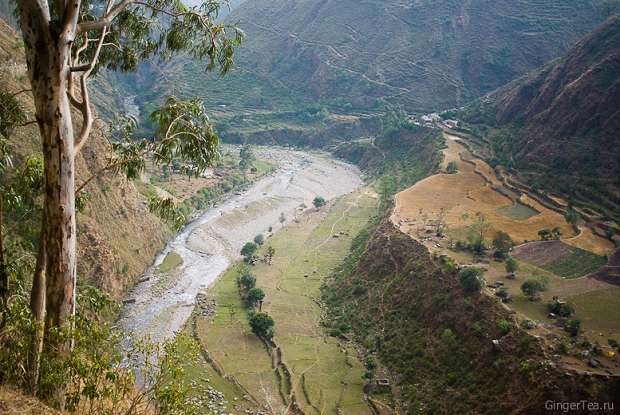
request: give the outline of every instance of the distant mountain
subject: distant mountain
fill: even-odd
[[[346,102],[360,108],[372,107],[379,101],[404,104],[410,110],[435,110],[457,106],[492,90],[561,55],[578,39],[594,28],[603,18],[594,1],[570,0],[474,0],[459,2],[451,0],[254,0],[245,3],[231,14],[229,19],[238,23],[249,34],[239,62],[238,87],[256,90],[255,94],[277,101],[291,100],[291,96],[304,100],[338,103]],[[241,96],[246,96],[248,91],[240,91]],[[275,98],[274,91],[280,92]]]
[[[570,200],[620,220],[620,15],[612,17],[573,47],[567,55],[490,94],[463,111],[464,119],[473,124],[485,124],[495,127],[488,135],[495,163],[511,166],[530,184],[564,196]]]

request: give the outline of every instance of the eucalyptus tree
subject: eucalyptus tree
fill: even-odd
[[[100,70],[135,71],[142,61],[150,59],[168,59],[179,53],[205,61],[206,70],[218,70],[222,75],[232,67],[234,49],[242,40],[242,32],[235,27],[216,21],[220,7],[219,0],[204,0],[199,6],[187,7],[179,0],[16,0],[37,124],[41,136],[45,183],[41,233],[37,266],[33,283],[33,314],[46,333],[53,329],[70,330],[76,306],[76,188],[81,191],[92,179],[76,184],[76,157],[88,142],[95,119],[89,93],[89,79]],[[142,140],[131,140],[129,123],[122,123],[122,139],[115,144],[115,153],[105,169],[132,177],[138,175],[145,165],[145,159],[150,158],[159,164],[168,164],[178,158],[190,173],[199,174],[207,168],[217,156],[217,137],[199,100],[184,101],[169,96],[160,108],[151,115],[157,129],[153,136]],[[71,336],[67,336],[50,347],[60,357],[67,355],[72,346]],[[172,212],[170,201],[165,201],[157,207],[163,214]],[[33,351],[36,371],[40,344]]]

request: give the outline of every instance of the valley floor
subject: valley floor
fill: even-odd
[[[225,377],[240,383],[251,400],[270,413],[282,413],[295,402],[304,413],[345,414],[372,414],[365,400],[363,375],[365,370],[354,347],[349,343],[329,336],[321,325],[320,288],[324,279],[346,256],[353,238],[377,212],[377,194],[365,187],[353,193],[342,197],[318,211],[310,211],[300,216],[283,230],[267,240],[265,244],[274,247],[276,252],[272,264],[261,263],[251,269],[257,280],[257,286],[265,290],[266,298],[261,310],[268,312],[275,321],[275,342],[278,348],[270,351],[249,329],[247,310],[240,298],[236,282],[239,266],[232,267],[207,291],[208,301],[213,301],[214,309],[205,313],[198,311],[195,323],[197,337],[213,363]]]

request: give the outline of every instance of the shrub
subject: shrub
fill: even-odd
[[[518,265],[517,261],[514,258],[510,257],[506,260],[505,268],[507,272],[511,274],[515,273],[518,269]]]
[[[446,344],[451,346],[455,345],[457,341],[456,336],[451,329],[447,328],[448,329],[443,330],[441,337],[442,341]]]
[[[274,327],[275,323],[271,316],[266,313],[261,312],[259,313],[252,313],[250,316],[249,323],[253,333],[257,336],[266,339],[271,339],[274,334]]]
[[[532,298],[536,296],[540,292],[546,290],[546,282],[542,280],[534,279],[528,279],[521,285],[521,289],[524,294]]]
[[[574,312],[573,307],[569,304],[556,299],[546,306],[550,312],[562,317],[566,318],[571,316]]]
[[[258,234],[260,235],[255,236],[254,240],[253,240],[256,245],[260,246],[264,244],[264,240],[265,240],[264,236],[262,234]]]
[[[454,161],[450,161],[447,165],[446,171],[450,174],[454,174],[458,172],[458,166],[456,162]]]
[[[314,207],[318,209],[320,208],[326,204],[326,200],[322,197],[320,196],[318,196],[314,198],[313,203]]]
[[[497,326],[500,331],[501,334],[504,335],[508,334],[510,332],[511,328],[511,323],[504,319],[500,319],[502,320],[497,321]]]
[[[484,281],[483,276],[483,270],[479,268],[472,267],[468,267],[461,270],[459,274],[460,280],[463,287],[467,292],[479,292],[482,287]]]
[[[568,321],[565,327],[565,329],[572,337],[576,337],[579,333],[581,328],[581,324],[580,320],[573,319]]]

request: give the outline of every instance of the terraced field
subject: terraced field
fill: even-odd
[[[367,188],[343,197],[321,211],[302,215],[266,242],[265,246],[272,246],[276,252],[272,266],[262,263],[251,268],[257,279],[257,285],[267,293],[262,309],[273,317],[276,323],[275,341],[281,350],[281,365],[274,371],[273,361],[266,348],[250,331],[247,321],[247,312],[240,300],[236,284],[237,268],[233,267],[210,288],[207,294],[217,302],[214,316],[197,318],[197,331],[201,344],[224,373],[240,382],[259,403],[275,413],[280,413],[295,400],[305,413],[344,414],[371,414],[364,398],[362,376],[365,370],[357,357],[357,352],[351,345],[327,336],[320,324],[322,311],[317,302],[322,281],[347,253],[352,239],[376,212],[378,200],[375,194]]]
[[[591,274],[601,268],[607,262],[605,258],[594,254],[588,251],[568,245],[561,241],[536,241],[518,247],[514,250],[513,255],[517,259],[537,266],[563,278],[576,278]]]

